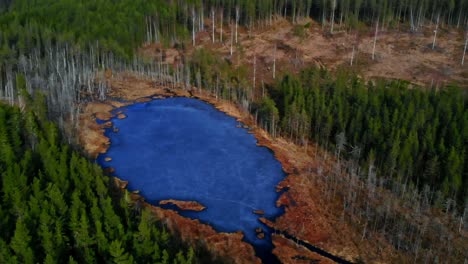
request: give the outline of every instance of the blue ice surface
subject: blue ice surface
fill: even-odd
[[[280,163],[268,148],[257,146],[255,137],[244,128],[239,127],[240,123],[233,118],[216,109],[211,105],[196,99],[178,97],[151,101],[144,103],[139,103],[119,109],[127,115],[126,119],[112,119],[114,126],[120,130],[116,134],[109,128],[106,133],[112,142],[107,154],[98,156],[98,161],[102,166],[115,168],[115,175],[121,179],[129,181],[128,190],[139,190],[142,196],[151,203],[157,205],[159,200],[170,199],[196,201],[208,208],[201,212],[179,212],[185,216],[196,219],[213,226],[216,230],[224,232],[242,231],[245,235],[245,240],[253,245],[257,249],[263,247],[263,251],[272,248],[270,235],[267,231],[265,240],[257,239],[255,229],[261,226],[266,232],[268,228],[258,221],[259,215],[253,214],[254,209],[265,211],[265,217],[272,219],[281,214],[284,209],[274,206],[279,195],[276,191],[276,186],[285,176]],[[111,162],[105,162],[104,157],[112,157]]]

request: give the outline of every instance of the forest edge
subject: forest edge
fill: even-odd
[[[316,169],[318,162],[314,157],[314,153],[323,151],[315,145],[300,146],[281,138],[273,138],[264,130],[256,126],[253,116],[233,103],[215,97],[204,90],[193,87],[189,89],[163,86],[158,83],[125,73],[106,79],[110,87],[108,101],[92,101],[83,106],[84,110],[80,117],[79,140],[86,154],[95,159],[98,155],[106,152],[110,145],[110,140],[104,134],[106,128],[112,128],[113,124],[108,120],[120,113],[111,114],[112,110],[135,103],[171,97],[189,97],[199,99],[212,105],[219,110],[243,123],[255,137],[259,146],[264,146],[272,150],[276,158],[281,164],[287,175],[277,186],[277,192],[286,189],[277,201],[277,206],[285,206],[285,213],[269,224],[276,230],[286,231],[299,239],[307,241],[314,245],[346,260],[360,259],[365,251],[369,260],[390,260],[396,256],[394,250],[390,245],[386,245],[384,251],[378,250],[369,240],[360,240],[359,235],[348,225],[335,218],[338,212],[329,212],[319,205],[320,189],[310,180],[310,174],[318,174]],[[145,202],[139,194],[131,193],[132,200],[141,202],[166,224],[171,232],[180,234],[183,240],[194,244],[202,243],[214,254],[231,259],[236,263],[260,263],[260,259],[256,257],[253,247],[244,241],[242,232],[232,233],[217,232],[211,226],[183,217],[173,210],[160,208]],[[275,246],[273,252],[281,261],[298,262],[304,257],[326,263],[331,261],[299,245],[292,246],[293,242],[279,235],[273,235],[272,239]],[[126,190],[126,183],[116,178],[116,183],[122,190]],[[325,170],[331,169],[331,161],[326,161]],[[96,117],[107,122],[96,124]],[[330,207],[338,209],[338,204]],[[316,168],[311,171],[311,166]]]

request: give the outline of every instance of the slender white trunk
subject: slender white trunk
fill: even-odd
[[[462,10],[463,9],[460,9],[458,17],[457,24],[456,28],[458,29],[460,25]]]
[[[322,22],[321,25],[322,23],[322,29],[324,29],[325,21],[325,8],[322,13],[322,20],[321,18]]]
[[[261,84],[262,82],[262,98],[264,98],[265,94],[265,88],[263,78]]]
[[[192,11],[192,45],[195,46],[195,12],[193,8]]]
[[[355,46],[353,46],[353,48],[351,58],[350,64],[352,67],[353,64],[355,52]]]
[[[234,33],[232,23],[231,21],[231,31],[230,46],[230,55],[232,58],[233,50],[233,41],[234,35],[233,37]]]
[[[293,7],[292,14],[293,18],[292,16],[292,22],[295,23],[297,22],[296,15],[296,7],[297,3],[293,3]]]
[[[333,33],[334,25],[335,7],[336,9],[336,0],[332,0],[331,15],[331,27],[330,32]]]
[[[340,30],[342,29],[343,15],[343,9],[340,13],[340,22],[339,26]]]
[[[377,21],[375,32],[374,40],[373,44],[372,59],[373,61],[375,58],[375,53],[376,43],[378,32],[379,18]]]
[[[413,10],[411,6],[410,8],[410,19],[411,31],[414,31],[415,29],[414,23]]]
[[[236,14],[235,29],[235,42],[237,45],[238,41],[238,30],[239,14],[239,7],[236,7]]]
[[[461,62],[462,67],[464,65],[464,61],[467,47],[468,41],[468,31],[465,37],[465,42],[463,54]]]
[[[274,53],[273,64],[273,79],[277,78],[276,77],[276,55],[277,45],[275,41]]]
[[[221,9],[221,13],[220,26],[220,41],[222,44],[223,40],[223,9]]]
[[[437,33],[438,29],[439,23],[440,14],[438,14],[437,18],[436,27],[434,31],[434,36],[433,40],[432,49],[436,48],[435,47]]]
[[[151,36],[150,38],[151,30],[151,29],[148,17],[145,17],[146,31],[146,44],[149,44],[151,41]]]
[[[458,227],[458,232],[461,233],[463,224],[464,220],[463,222],[463,217],[460,217],[459,228]]]
[[[417,25],[416,25],[418,28],[422,26],[422,6],[421,4],[418,14]]]
[[[211,9],[212,25],[212,41],[214,44],[215,40],[215,15],[214,8]]]
[[[254,67],[253,72],[253,88],[255,88],[256,84],[256,55],[254,55],[254,60],[253,65]]]
[[[199,24],[200,24],[199,27],[200,31],[205,31],[203,20],[204,18],[203,4],[202,7],[200,9]]]

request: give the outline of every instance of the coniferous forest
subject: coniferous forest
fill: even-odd
[[[317,68],[303,71],[299,77],[286,76],[272,89],[275,105],[266,99],[260,107],[262,111],[260,118],[271,128],[276,127],[296,141],[311,139],[326,147],[343,153],[344,157],[360,160],[367,169],[372,162],[382,176],[398,179],[402,182],[414,184],[422,189],[428,188],[438,191],[434,199],[452,198],[462,205],[468,189],[468,165],[466,161],[468,119],[467,100],[462,91],[456,87],[448,87],[442,91],[424,91],[408,88],[408,83],[404,81],[379,81],[375,83],[365,83],[351,74],[341,71],[334,78],[326,71]]]
[[[452,227],[460,233],[468,229],[468,96],[463,83],[446,84],[442,87],[425,87],[407,80],[365,79],[353,69],[342,67],[331,70],[321,66],[306,67],[297,73],[282,73],[269,83],[255,82],[255,70],[249,65],[235,65],[233,60],[203,47],[186,52],[198,44],[197,34],[207,32],[214,37],[215,30],[205,22],[213,20],[231,31],[225,35],[227,45],[242,51],[242,44],[237,42],[238,27],[247,32],[257,28],[267,28],[281,17],[293,24],[304,18],[312,18],[328,35],[339,29],[344,32],[367,31],[382,28],[417,33],[430,26],[455,29],[465,36],[468,29],[468,0],[226,0],[172,0],[0,0],[0,263],[201,263],[211,258],[196,253],[175,235],[167,232],[164,225],[147,210],[133,207],[126,195],[115,188],[112,178],[105,175],[100,167],[84,156],[77,139],[79,116],[85,103],[96,100],[105,100],[111,87],[103,76],[105,71],[134,73],[171,87],[196,87],[235,104],[255,116],[256,123],[272,136],[285,138],[298,145],[316,144],[332,156],[340,168],[321,182],[326,198],[342,200],[343,219],[358,219],[366,226],[355,224],[365,238],[369,226],[381,231],[394,247],[416,258],[425,252],[432,257],[428,262],[436,262],[440,257],[434,253],[439,247],[441,256],[450,256],[449,261],[466,261],[468,257],[449,242]],[[366,197],[374,197],[377,189],[389,191],[417,209],[417,213],[389,213],[390,208],[373,207]],[[137,51],[143,46],[153,44],[177,49],[184,54],[178,63],[167,63],[161,58],[146,58]],[[438,225],[429,227],[411,219],[437,210],[446,214]],[[338,180],[343,174],[351,175],[348,183]],[[347,191],[335,191],[340,186]]]
[[[98,262],[129,263],[191,263],[195,261],[192,249],[182,247],[176,241],[146,209],[134,210],[128,206],[129,201],[113,193],[111,179],[103,174],[102,169],[97,165],[90,162],[66,145],[62,144],[57,126],[47,120],[44,104],[32,103],[22,110],[17,107],[0,106],[0,123],[1,151],[0,166],[2,173],[0,214],[2,235],[0,239],[0,263],[94,263]]]

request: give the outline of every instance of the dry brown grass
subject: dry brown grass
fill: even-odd
[[[138,78],[129,74],[122,75],[110,80],[111,86],[110,94],[129,100],[128,104],[140,101],[137,95],[140,90],[143,99],[177,96],[195,97],[213,105],[218,109],[232,116],[250,127],[250,131],[254,134],[258,141],[258,145],[266,146],[272,150],[275,156],[281,163],[285,172],[289,174],[278,186],[278,190],[288,187],[288,191],[283,194],[277,202],[277,206],[286,205],[286,212],[272,223],[275,229],[286,231],[290,234],[302,240],[318,246],[331,253],[349,260],[364,256],[364,259],[376,261],[391,260],[394,253],[392,249],[384,244],[385,251],[377,251],[372,242],[367,240],[360,241],[358,232],[340,219],[341,209],[339,202],[333,203],[323,199],[320,186],[315,183],[314,177],[319,177],[317,173],[319,165],[326,171],[331,169],[334,160],[322,150],[315,145],[300,146],[282,138],[273,138],[265,131],[255,125],[253,117],[233,103],[223,100],[219,100],[203,90],[193,89],[189,92],[182,89],[168,89],[157,85],[152,81]],[[109,145],[109,139],[104,136],[103,127],[95,123],[95,116],[104,114],[122,104],[115,101],[110,101],[103,103],[89,103],[81,117],[81,135],[87,135],[81,138],[86,151],[93,157],[106,151]],[[171,213],[162,213],[157,208],[158,214],[168,217],[176,217]],[[177,222],[184,221],[177,216],[173,221]],[[329,156],[326,161],[319,157]],[[277,249],[276,252],[284,252],[284,249]]]

